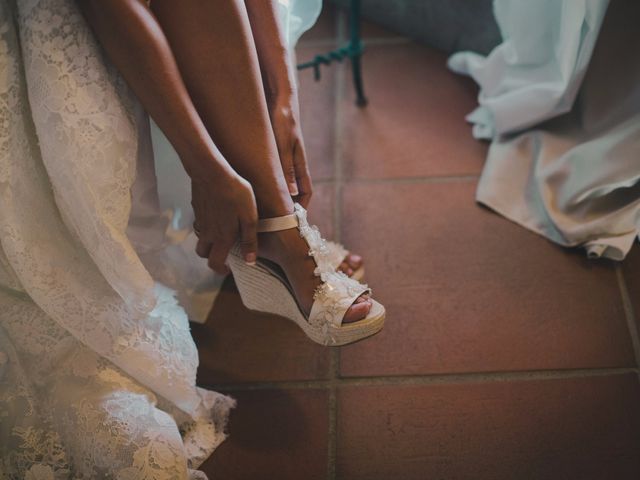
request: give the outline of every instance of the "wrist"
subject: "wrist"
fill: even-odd
[[[215,187],[228,182],[229,177],[235,175],[235,172],[223,157],[214,153],[208,153],[201,155],[195,155],[189,156],[190,161],[190,165],[185,167],[188,175],[193,183]]]
[[[279,91],[268,99],[268,109],[272,122],[277,121],[289,121],[297,123],[299,115],[297,91],[284,89]]]
[[[267,100],[269,107],[278,105],[289,104],[297,97],[297,92],[295,82],[287,75],[280,73],[281,74],[270,75],[266,75],[264,81]]]

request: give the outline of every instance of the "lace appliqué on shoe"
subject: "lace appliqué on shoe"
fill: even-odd
[[[330,253],[328,254],[330,255],[329,259],[335,270],[337,270],[346,258],[349,252],[344,246],[336,242],[325,240]]]
[[[321,278],[322,282],[314,294],[314,303],[309,319],[309,325],[321,329],[324,333],[328,333],[329,324],[339,328],[347,310],[359,296],[365,293],[371,293],[371,288],[349,277],[342,272],[335,270],[333,250],[328,246],[327,241],[323,239],[317,227],[308,223],[306,210],[296,202],[294,208],[299,223],[298,227],[301,235],[310,246],[309,255],[313,257],[317,265],[314,273]]]

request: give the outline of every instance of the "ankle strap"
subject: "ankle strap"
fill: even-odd
[[[259,233],[280,231],[289,229],[294,228],[298,226],[298,220],[297,216],[294,212],[293,214],[277,217],[267,218],[258,220],[257,232]]]

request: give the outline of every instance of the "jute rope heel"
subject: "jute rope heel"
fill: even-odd
[[[383,328],[385,317],[385,308],[380,304],[371,298],[371,308],[366,318],[355,322],[342,324],[345,313],[357,298],[363,294],[372,292],[367,285],[362,284],[339,271],[335,270],[332,259],[332,253],[316,227],[308,225],[305,208],[295,203],[295,211],[291,215],[259,220],[258,232],[274,232],[294,228],[298,229],[310,248],[309,253],[314,259],[317,266],[314,273],[323,281],[315,293],[312,307],[308,318],[302,311],[286,278],[277,272],[270,263],[259,258],[255,265],[246,264],[237,245],[230,252],[227,262],[232,272],[244,305],[251,310],[279,315],[295,321],[310,339],[322,345],[335,346],[349,344],[373,335]]]

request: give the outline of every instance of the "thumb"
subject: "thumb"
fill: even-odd
[[[255,264],[257,257],[257,251],[258,247],[257,242],[257,215],[250,218],[240,220],[240,247],[242,255],[246,263],[251,265]]]
[[[293,156],[294,167],[296,174],[296,180],[299,187],[299,194],[297,200],[304,208],[308,208],[312,193],[312,184],[310,174],[308,170],[308,166],[304,146],[299,142],[295,144],[295,150]]]
[[[296,174],[294,162],[294,152],[290,141],[288,135],[281,135],[283,134],[277,136],[277,145],[282,169],[289,192],[291,196],[295,196],[299,194],[296,178]]]

